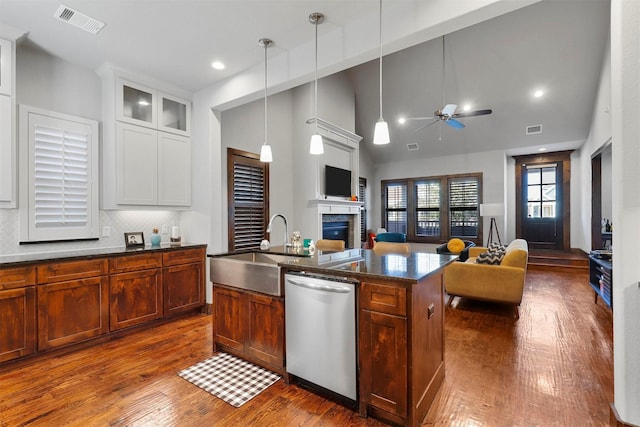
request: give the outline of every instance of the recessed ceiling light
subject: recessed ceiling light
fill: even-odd
[[[225,64],[219,61],[215,61],[211,63],[212,68],[213,68],[217,70],[222,70],[225,68]]]
[[[540,89],[539,89],[535,91],[533,95],[534,97],[539,98],[543,96],[544,95],[544,91]]]
[[[463,106],[463,111],[470,111],[471,107],[471,105],[470,104],[466,104],[464,105]]]
[[[404,124],[406,122],[406,118],[402,117],[401,116],[398,120],[399,125],[400,124]]]
[[[538,149],[539,152],[543,152],[547,150],[547,149],[543,147]]]

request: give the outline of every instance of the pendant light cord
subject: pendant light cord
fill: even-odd
[[[267,128],[268,130],[267,122],[268,124],[267,117],[267,50],[269,44],[265,43],[264,50],[264,61],[265,65],[264,80],[264,109],[265,113],[264,114],[264,136],[265,140],[264,144],[267,144],[268,139],[267,138]]]
[[[317,19],[314,23],[315,29],[315,61],[314,84],[314,94],[315,104],[314,108],[315,122],[315,129],[316,135],[318,132],[318,79],[317,75],[318,67],[318,25],[319,23]]]
[[[380,54],[379,67],[379,86],[380,108],[380,117],[379,121],[383,121],[382,104],[382,59],[383,55],[382,42],[382,0],[380,0],[379,27]]]

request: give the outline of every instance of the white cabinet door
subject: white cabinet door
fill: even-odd
[[[158,130],[169,132],[185,136],[190,136],[191,130],[190,122],[191,120],[191,105],[190,101],[179,98],[159,92],[158,93],[159,104],[158,107]]]
[[[119,78],[116,87],[116,120],[147,127],[157,128],[157,93],[154,89]]]
[[[10,96],[0,95],[0,206],[13,207],[5,205],[14,201],[13,195],[14,185],[14,163],[15,159],[14,152],[14,146],[12,138],[12,126],[13,122],[12,105],[12,101]]]
[[[158,205],[183,206],[189,206],[191,202],[191,142],[190,138],[184,137],[163,132],[158,132]]]
[[[12,50],[12,44],[9,40],[0,39],[0,94],[11,95],[12,93],[12,63],[13,59]]]
[[[157,150],[158,132],[148,128],[121,123],[117,123],[116,152],[117,204],[148,205],[158,205],[158,195],[157,191],[158,185],[158,163]]]

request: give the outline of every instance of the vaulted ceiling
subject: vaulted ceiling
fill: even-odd
[[[107,24],[96,36],[53,18],[61,2],[49,0],[0,0],[0,33],[9,26],[25,31],[27,40],[48,52],[80,66],[95,69],[106,61],[175,85],[193,93],[241,76],[248,69],[260,70],[264,55],[256,40],[267,36],[277,41],[269,55],[284,56],[292,63],[296,58],[292,52],[312,46],[314,33],[306,17],[312,12],[323,12],[327,18],[320,31],[333,34],[320,48],[347,52],[341,64],[323,68],[321,73],[346,72],[354,85],[356,98],[356,130],[361,136],[374,163],[491,150],[510,150],[513,154],[541,149],[576,148],[587,138],[609,34],[609,0],[509,0],[446,0],[384,0],[383,29],[386,53],[383,64],[383,115],[390,125],[392,145],[371,147],[372,130],[379,116],[377,49],[349,57],[354,28],[360,30],[355,38],[369,39],[374,46],[378,38],[378,0],[317,1],[313,0],[163,0],[67,0],[63,4]],[[410,121],[401,127],[396,120],[401,116],[430,116],[445,103],[472,104],[472,109],[493,109],[492,115],[462,119],[466,127],[457,131],[440,122],[415,132],[429,121]],[[476,18],[471,26],[451,25],[455,11],[473,3],[510,9],[487,20]],[[394,43],[394,36],[405,26],[420,26],[409,18],[414,11],[415,20],[433,19],[431,30]],[[542,124],[542,133],[526,137],[525,126]],[[308,81],[313,76],[306,60],[306,72],[288,87]],[[214,59],[226,62],[226,70],[215,71],[209,65]],[[533,99],[531,93],[541,87],[546,95]],[[441,33],[445,34],[444,77]],[[407,151],[407,144],[417,145],[418,151]],[[261,94],[256,86],[254,100]],[[336,35],[343,34],[343,44]]]

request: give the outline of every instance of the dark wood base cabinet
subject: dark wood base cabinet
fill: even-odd
[[[106,259],[95,259],[84,261],[73,261],[50,263],[37,266],[38,351],[64,346],[80,342],[105,334],[109,331],[109,320],[108,301],[109,297],[108,278],[108,263]]]
[[[163,254],[163,285],[164,303],[163,312],[164,316],[168,316],[177,314],[203,307],[205,300],[205,290],[202,285],[205,280],[205,272],[204,268],[205,256],[204,250],[198,249],[192,249]]]
[[[35,267],[15,268],[0,270],[0,362],[19,358],[34,353],[36,349],[36,306]]]
[[[282,297],[275,297],[214,284],[213,298],[214,302],[213,324],[214,336],[214,351],[222,350],[231,353],[284,375],[284,302]]]
[[[421,424],[444,378],[444,293],[441,273],[435,273],[414,284],[406,284],[387,282],[375,283],[361,282],[360,293],[359,359],[360,371],[360,415],[365,416],[370,415],[396,424],[417,426]]]
[[[173,248],[163,251],[144,251],[116,256],[90,257],[77,260],[39,261],[23,267],[0,267],[0,363],[20,358],[28,355],[84,342],[135,326],[150,325],[154,320],[202,308],[205,302],[204,271],[206,246],[192,245],[186,248]]]

